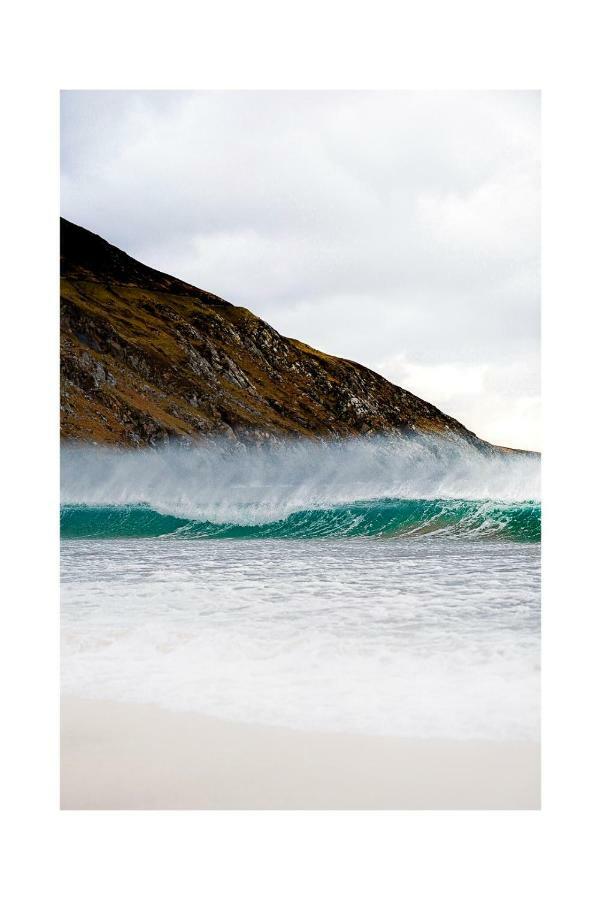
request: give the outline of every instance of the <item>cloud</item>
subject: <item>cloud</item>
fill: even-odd
[[[430,401],[472,429],[485,432],[489,440],[499,444],[527,449],[538,449],[541,443],[540,421],[541,415],[539,365],[538,359],[501,365],[461,365],[451,364],[425,365],[412,362],[404,356],[398,356],[383,361],[377,368],[389,380],[401,384],[416,395],[428,397]]]
[[[484,365],[499,373],[537,359],[539,337],[539,101],[536,92],[64,92],[62,106],[62,214],[99,233],[147,263],[191,281],[261,315],[282,332],[380,369],[398,357],[436,372],[439,365],[467,374]],[[506,433],[532,439],[525,415],[513,404]],[[483,409],[472,408],[470,425],[485,437],[493,435],[484,397]]]

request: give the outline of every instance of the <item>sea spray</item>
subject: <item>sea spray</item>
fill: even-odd
[[[365,501],[490,501],[503,505],[538,502],[540,494],[540,467],[538,455],[500,452],[485,454],[460,440],[421,436],[412,438],[361,438],[335,442],[294,440],[271,445],[251,446],[216,441],[186,448],[176,446],[136,451],[77,445],[63,447],[61,458],[61,501],[64,506],[147,508],[182,522],[207,522],[216,525],[258,526],[289,519],[296,514],[314,511],[348,510]]]

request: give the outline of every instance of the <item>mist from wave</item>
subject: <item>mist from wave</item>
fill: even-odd
[[[294,440],[257,447],[218,441],[190,447],[171,446],[158,449],[131,450],[75,445],[64,447],[61,454],[61,503],[73,521],[80,514],[72,511],[78,507],[131,510],[128,525],[135,519],[140,522],[146,508],[173,520],[167,532],[190,522],[258,528],[277,522],[287,522],[293,529],[313,511],[329,512],[329,521],[339,523],[327,532],[348,531],[349,520],[367,522],[361,533],[399,525],[401,519],[422,525],[424,518],[473,515],[478,501],[480,514],[491,513],[497,521],[511,509],[537,507],[540,524],[540,462],[538,456],[507,453],[485,454],[462,441],[420,435],[412,438],[370,437],[338,441]],[[150,533],[161,533],[166,523],[155,520]],[[409,501],[437,502],[436,507],[410,505]],[[519,513],[522,519],[532,513]]]

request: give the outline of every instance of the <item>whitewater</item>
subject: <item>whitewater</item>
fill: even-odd
[[[410,439],[366,438],[338,442],[292,441],[254,447],[217,441],[195,446],[128,451],[89,446],[66,446],[61,456],[62,683],[65,695],[149,703],[237,720],[318,730],[464,739],[537,739],[539,730],[540,527],[540,461],[535,454],[485,453],[457,439],[419,436]]]

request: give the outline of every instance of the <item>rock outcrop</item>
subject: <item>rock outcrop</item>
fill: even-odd
[[[88,231],[61,218],[61,434],[63,438],[126,445],[151,445],[174,439],[191,440],[199,436],[220,434],[234,440],[262,441],[290,435],[343,437],[363,434],[417,431],[456,434],[485,449],[488,445],[437,408],[359,364],[322,353],[298,341],[283,336],[250,311],[144,265]]]

